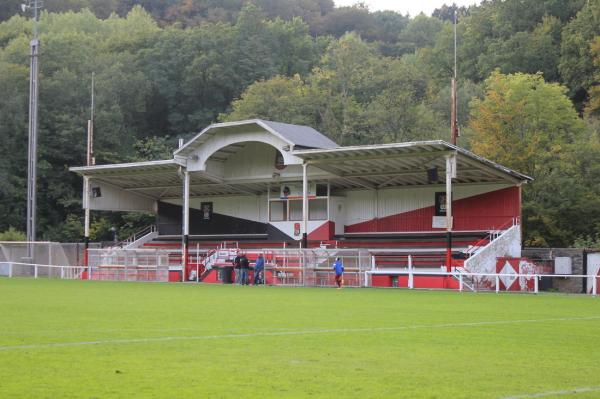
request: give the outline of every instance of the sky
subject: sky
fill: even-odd
[[[364,3],[368,6],[370,11],[392,10],[404,14],[408,13],[412,16],[415,16],[422,12],[430,16],[434,9],[438,8],[445,3],[449,5],[455,3],[460,6],[466,6],[481,2],[478,0],[397,0],[334,0],[335,6],[350,6],[360,1]]]

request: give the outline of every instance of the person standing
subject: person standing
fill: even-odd
[[[263,284],[264,284],[263,274],[264,268],[264,257],[262,253],[260,253],[255,263],[254,276],[254,285]]]
[[[248,282],[249,266],[249,261],[245,254],[246,253],[242,253],[240,259],[240,272],[241,270],[240,280],[239,284],[244,285],[248,285],[249,281]]]
[[[343,279],[344,267],[342,262],[340,258],[338,256],[333,264],[333,268],[335,273],[335,281],[338,287],[337,289],[341,289],[343,284]]]
[[[241,272],[241,261],[242,255],[240,251],[238,250],[235,258],[233,262],[233,264],[235,275],[235,284],[240,284]]]

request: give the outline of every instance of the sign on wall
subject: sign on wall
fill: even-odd
[[[435,192],[435,216],[446,216],[446,193],[445,191],[443,192]]]
[[[201,208],[200,206],[202,220],[205,221],[209,221],[212,219],[213,209],[213,202],[201,202]]]

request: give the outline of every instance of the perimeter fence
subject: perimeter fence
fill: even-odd
[[[265,270],[267,283],[274,285],[323,287],[335,285],[335,275],[332,269],[333,262],[339,257],[344,266],[344,285],[351,287],[368,286],[366,271],[371,269],[372,257],[368,249],[326,249],[322,248],[300,249],[278,249],[267,249],[263,251],[266,261]]]
[[[430,255],[381,255],[380,250],[319,248],[303,249],[288,249],[276,248],[255,250],[264,254],[266,260],[264,277],[267,284],[289,286],[326,287],[336,285],[331,265],[338,256],[345,266],[344,285],[348,287],[382,286],[375,282],[390,281],[389,287],[416,289],[444,288],[462,291],[489,292],[523,292],[528,293],[551,292],[576,292],[597,295],[600,276],[592,274],[554,274],[543,268],[525,273],[471,273],[463,268],[455,268],[449,273],[439,266],[441,261],[436,254]],[[136,249],[102,248],[92,244],[88,250],[88,267],[84,266],[84,247],[82,243],[24,242],[0,242],[0,276],[14,277],[139,281],[169,281],[172,273],[182,275],[182,255],[180,249]],[[201,261],[206,258],[206,249],[189,254],[199,269]],[[170,281],[181,281],[181,277],[176,277]]]
[[[77,278],[81,273],[81,268],[84,262],[84,251],[85,247],[83,243],[32,242],[14,242],[0,242],[0,276],[46,277],[57,278]],[[100,245],[95,243],[88,245],[92,248],[96,248]]]
[[[414,269],[394,270],[393,275],[398,277],[396,287],[412,289],[432,289],[431,279],[443,279],[444,285],[436,288],[447,288],[461,291],[482,292],[520,292],[524,293],[561,292],[589,294],[596,296],[600,282],[600,276],[591,274],[587,275],[560,274],[486,273],[471,273],[463,270],[455,269],[451,272],[439,271],[430,271]],[[389,271],[374,269],[366,273],[371,277],[385,273],[389,274]],[[569,291],[563,288],[569,286]]]

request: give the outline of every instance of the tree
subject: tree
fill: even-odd
[[[588,99],[590,87],[592,86],[594,78],[594,65],[590,45],[596,36],[600,35],[600,0],[591,0],[581,10],[574,19],[565,26],[562,33],[561,54],[559,69],[563,81],[569,88],[569,93],[574,102],[580,107]]]
[[[439,114],[430,107],[428,92],[429,83],[424,67],[417,56],[406,56],[399,60],[378,55],[374,46],[365,42],[356,34],[352,33],[332,42],[317,68],[304,80],[298,74],[291,78],[280,76],[252,84],[239,100],[234,101],[232,113],[220,115],[222,120],[233,120],[251,118],[263,118],[313,126],[332,137],[340,144],[357,144],[391,142],[405,140],[437,138],[444,132],[446,123],[440,121]]]
[[[349,32],[355,32],[361,36],[367,38],[373,38],[375,33],[375,26],[373,16],[369,12],[368,8],[362,4],[359,3],[351,7],[340,7],[336,8],[324,17],[322,31],[317,32],[323,34],[330,34],[336,37],[340,37]]]
[[[421,13],[411,20],[406,28],[399,34],[399,41],[405,50],[412,53],[419,49],[427,47],[432,47],[435,43],[439,35],[442,31],[443,24],[438,18],[428,17]]]
[[[439,8],[437,8],[433,11],[432,16],[441,20],[453,23],[456,15],[460,17],[465,16],[469,14],[469,9],[463,6],[459,7],[453,2],[451,6],[444,4]]]
[[[6,231],[2,232],[0,232],[0,241],[25,241],[26,239],[26,235],[24,232],[18,231],[11,226]]]
[[[590,47],[590,50],[593,56],[594,64],[596,68],[595,77],[593,85],[590,89],[590,99],[586,109],[588,115],[596,117],[600,117],[600,35],[595,38]]]
[[[232,103],[232,112],[228,114],[221,114],[220,121],[231,121],[256,118],[280,121],[295,124],[317,126],[319,118],[319,110],[324,100],[323,94],[313,89],[303,81],[298,74],[290,78],[282,76],[276,76],[266,81],[257,82],[252,85],[243,93],[241,98]]]
[[[530,32],[524,31],[518,32],[505,40],[498,39],[490,42],[487,52],[479,57],[478,68],[482,76],[486,76],[497,68],[504,73],[510,73],[521,72],[533,74],[541,71],[546,81],[559,81],[558,67],[560,52],[560,46],[561,24],[557,17],[544,17],[541,23],[536,26],[534,30]]]
[[[523,200],[523,221],[526,245],[547,246],[569,246],[578,238],[593,233],[600,221],[600,192],[593,180],[600,177],[600,169],[594,159],[600,156],[600,143],[597,132],[586,128],[566,95],[567,89],[555,83],[546,83],[540,74],[532,75],[522,74],[504,75],[495,71],[486,81],[485,98],[473,102],[470,126],[472,131],[470,141],[473,151],[497,162],[532,176],[536,180],[525,186]]]

